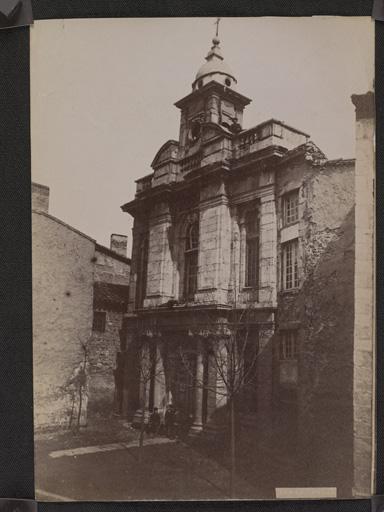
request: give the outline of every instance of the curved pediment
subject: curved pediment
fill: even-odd
[[[233,136],[233,133],[228,129],[224,126],[222,126],[216,123],[210,122],[208,122],[203,124],[203,137],[205,141],[206,141],[219,135],[226,135]]]
[[[168,140],[158,151],[151,164],[151,168],[155,169],[166,162],[170,160],[176,160],[178,153],[178,142],[173,140]]]

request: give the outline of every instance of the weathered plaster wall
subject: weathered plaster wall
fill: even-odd
[[[289,183],[296,183],[300,188],[298,235],[299,243],[299,274],[301,281],[299,289],[288,291],[281,291],[281,245],[277,244],[280,261],[277,324],[279,329],[276,339],[275,361],[278,368],[280,329],[297,329],[298,375],[297,385],[285,388],[278,383],[278,371],[275,376],[276,417],[280,423],[287,413],[279,401],[289,390],[292,409],[296,407],[297,415],[290,415],[286,426],[294,438],[298,429],[298,439],[304,464],[308,464],[307,485],[337,485],[339,494],[347,497],[351,492],[352,458],[347,455],[352,453],[353,439],[352,416],[354,285],[354,165],[352,161],[326,163],[314,165],[308,160],[281,170],[278,180],[279,193],[285,192]],[[280,199],[278,209],[279,222],[281,226],[282,204]]]
[[[32,218],[33,297],[34,376],[34,411],[36,428],[60,425],[68,425],[71,408],[70,392],[77,393],[76,373],[84,359],[81,343],[87,343],[92,329],[93,301],[93,281],[95,246],[94,241],[51,217],[34,211]],[[86,411],[87,397],[85,392],[83,399],[83,410]]]

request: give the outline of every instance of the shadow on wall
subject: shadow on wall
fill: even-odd
[[[295,457],[304,469],[305,481],[296,482],[300,485],[333,487],[338,486],[338,497],[352,497],[353,473],[353,388],[354,302],[355,210],[353,206],[348,213],[339,228],[333,231],[330,242],[322,247],[321,254],[308,273],[295,305],[301,310],[301,322],[298,352],[299,369],[296,401],[297,413],[292,414],[275,399],[275,414],[274,435],[280,446],[280,457],[289,456],[292,452],[291,447],[295,446]],[[306,259],[313,257],[309,250],[305,255]],[[284,322],[284,317],[280,316],[279,323]],[[274,383],[278,387],[278,375]]]

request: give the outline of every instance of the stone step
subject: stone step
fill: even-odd
[[[222,424],[218,424],[213,422],[209,422],[204,425],[202,430],[200,433],[200,437],[203,439],[215,439],[219,437],[219,438],[225,436],[229,434],[229,425]]]

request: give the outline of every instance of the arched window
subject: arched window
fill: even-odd
[[[184,294],[186,298],[193,298],[197,288],[198,253],[199,235],[199,227],[198,222],[195,222],[189,226],[187,230],[186,243],[184,257],[185,255],[184,278]]]
[[[245,286],[250,287],[258,287],[259,283],[259,240],[258,217],[258,212],[255,210],[249,212],[246,217],[246,221],[245,225],[246,231],[246,243],[245,282]]]

